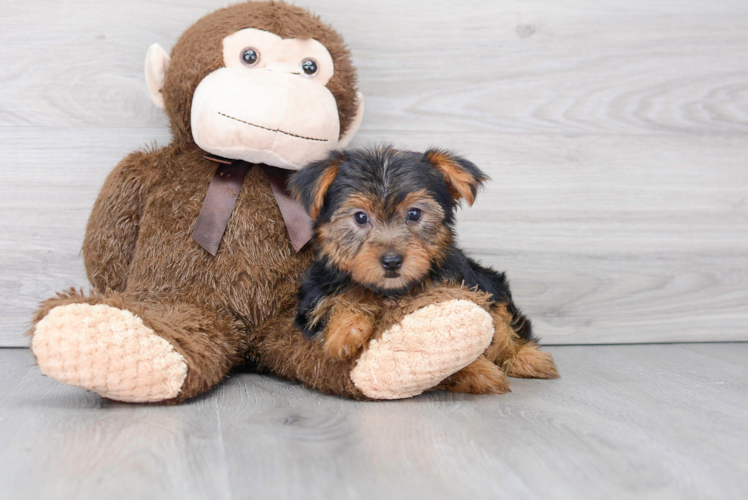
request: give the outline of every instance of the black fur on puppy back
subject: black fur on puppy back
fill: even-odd
[[[513,302],[510,286],[505,273],[497,271],[480,263],[466,255],[463,251],[456,246],[452,246],[447,253],[447,257],[440,266],[434,268],[429,278],[436,282],[444,282],[449,281],[463,284],[469,288],[479,290],[490,294],[492,302],[499,304],[507,304],[507,309],[513,319],[512,326],[522,340],[533,340],[532,326],[530,321]]]

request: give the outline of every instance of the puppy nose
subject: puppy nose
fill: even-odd
[[[383,254],[380,260],[382,265],[385,270],[389,271],[393,271],[398,269],[402,266],[403,259],[402,255],[398,254],[394,252],[388,252]]]

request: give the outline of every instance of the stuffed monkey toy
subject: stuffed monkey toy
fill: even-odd
[[[466,289],[438,289],[416,301],[402,303],[388,330],[368,346],[365,358],[344,361],[328,358],[318,341],[305,339],[294,325],[299,280],[313,258],[308,244],[312,226],[302,207],[289,197],[285,182],[289,172],[325,156],[330,149],[345,147],[358,129],[363,114],[363,98],[356,90],[356,74],[341,36],[305,10],[280,2],[245,2],[216,11],[199,20],[182,35],[169,55],[156,44],[149,49],[146,62],[146,79],[152,101],[168,114],[173,139],[167,146],[134,152],[123,159],[106,179],[88,222],[82,251],[88,278],[95,289],[88,294],[71,289],[41,303],[30,328],[31,347],[42,372],[51,378],[124,402],[179,402],[213,388],[234,368],[249,361],[274,374],[331,394],[360,399],[392,399],[412,396],[429,389],[478,358],[490,344],[494,330],[491,317],[478,305],[484,298]]]

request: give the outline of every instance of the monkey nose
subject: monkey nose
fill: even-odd
[[[397,270],[401,267],[403,260],[403,256],[395,252],[387,252],[381,256],[380,261],[384,269],[388,271],[393,271]]]

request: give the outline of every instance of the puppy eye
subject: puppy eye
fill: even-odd
[[[253,66],[257,65],[260,59],[260,55],[259,51],[253,48],[249,47],[243,50],[241,54],[241,60],[243,64],[249,67],[253,67]]]
[[[368,220],[369,220],[367,215],[365,212],[359,211],[354,214],[354,219],[357,224],[362,226],[366,224],[367,224]]]
[[[410,221],[414,222],[419,221],[422,215],[422,211],[420,209],[416,208],[412,208],[408,210],[407,219]]]
[[[313,76],[317,74],[319,68],[317,62],[311,58],[307,58],[302,61],[301,65],[302,69],[307,76]]]

